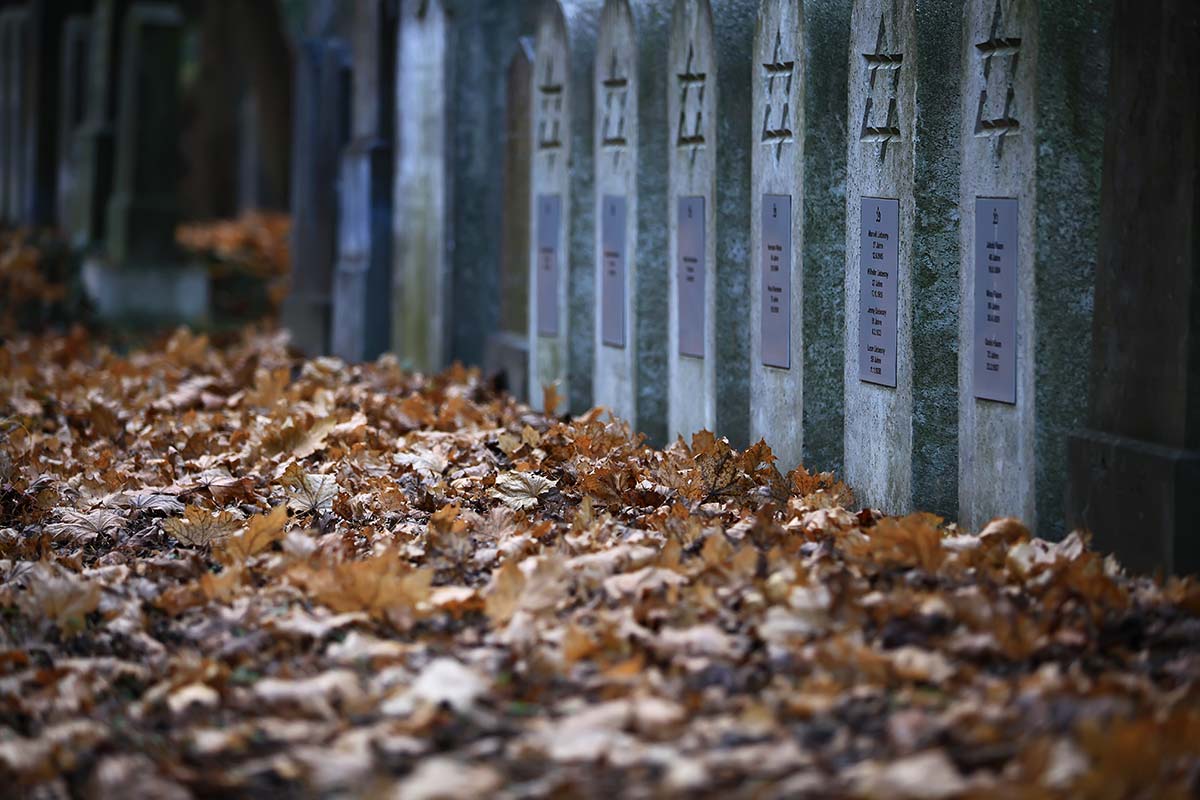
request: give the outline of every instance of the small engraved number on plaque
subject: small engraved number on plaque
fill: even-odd
[[[897,300],[899,262],[899,200],[862,197],[861,202],[860,257],[859,359],[859,376],[861,381],[894,388],[896,383],[897,343],[898,339]]]
[[[705,318],[705,198],[701,196],[678,197],[677,249],[678,253],[677,276],[677,287],[679,351],[681,355],[701,358],[705,356],[704,336]]]

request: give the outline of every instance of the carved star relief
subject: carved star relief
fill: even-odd
[[[561,129],[563,98],[563,83],[553,81],[554,71],[554,60],[552,56],[546,63],[545,78],[538,88],[540,103],[538,134],[538,149],[547,153],[550,168],[554,166],[557,154],[562,147]]]
[[[982,72],[983,78],[976,119],[975,136],[992,138],[993,157],[997,162],[1002,155],[1004,142],[1007,137],[1019,133],[1020,124],[1015,115],[1015,95],[1014,82],[1020,56],[1021,37],[1002,35],[1006,28],[1002,0],[996,0],[988,39],[975,45]]]
[[[690,149],[691,159],[694,163],[698,150],[705,146],[703,131],[703,113],[707,74],[694,71],[694,46],[690,42],[684,72],[677,74],[680,93],[678,126],[677,135],[677,147]]]
[[[795,61],[783,61],[781,54],[782,48],[782,40],[781,31],[777,31],[771,63],[762,64],[765,87],[765,96],[761,139],[764,145],[774,145],[777,160],[781,157],[783,145],[793,140],[793,132],[791,128],[790,100],[795,68]],[[776,99],[776,86],[779,86],[781,97]],[[773,111],[777,110],[776,121],[772,123]]]
[[[613,48],[607,77],[602,82],[605,98],[605,105],[601,143],[602,147],[612,153],[614,169],[618,165],[628,143],[625,133],[626,117],[626,110],[629,88],[629,79],[618,74],[618,57],[616,48]]]
[[[887,22],[888,15],[884,13],[881,17],[874,52],[862,54],[867,70],[867,88],[860,140],[879,144],[879,160],[885,159],[888,144],[901,138],[899,124],[898,101],[899,78],[904,55],[893,50],[889,45]]]

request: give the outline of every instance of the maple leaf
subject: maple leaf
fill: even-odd
[[[284,503],[275,507],[268,514],[255,515],[248,520],[246,526],[239,532],[222,540],[213,555],[224,564],[241,564],[282,538],[288,517],[288,508]]]
[[[118,496],[117,504],[124,506],[136,512],[152,512],[166,514],[178,514],[183,512],[185,507],[175,496],[152,490],[142,490],[133,492],[127,492]]]
[[[26,592],[22,597],[22,606],[29,616],[48,618],[67,635],[82,629],[86,616],[98,607],[100,599],[100,585],[96,582],[85,580],[76,575],[48,562],[38,562],[26,576]]]
[[[386,618],[390,612],[411,610],[430,596],[433,576],[432,570],[411,568],[402,561],[396,550],[387,550],[376,556],[361,560],[335,564],[332,569],[315,574],[309,582],[316,598],[336,612],[365,612],[377,618]]]
[[[68,539],[81,543],[88,542],[100,535],[115,534],[121,530],[126,523],[125,517],[117,512],[105,509],[97,509],[86,513],[67,508],[61,508],[56,510],[62,522],[48,524],[45,529],[52,537]]]
[[[514,510],[524,510],[536,507],[540,496],[558,484],[557,482],[540,476],[535,473],[510,471],[501,474],[496,478],[495,485],[490,494]]]
[[[189,506],[185,508],[183,517],[166,520],[163,524],[164,531],[181,542],[200,547],[205,547],[230,535],[241,527],[242,521],[237,515],[230,511],[211,512],[197,506]]]
[[[291,491],[287,503],[288,507],[302,514],[330,510],[334,499],[341,490],[332,475],[311,473],[306,472],[297,464],[292,464],[279,481]]]
[[[296,424],[295,419],[289,418],[279,430],[264,436],[262,443],[264,453],[271,457],[286,454],[297,459],[303,459],[324,448],[326,439],[334,430],[337,424],[335,418],[327,418],[315,421],[307,427],[302,427]]]

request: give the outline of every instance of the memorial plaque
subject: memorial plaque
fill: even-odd
[[[602,199],[602,239],[603,267],[601,292],[602,308],[602,340],[605,345],[624,348],[626,344],[625,336],[626,248],[626,200],[625,196],[605,195]]]
[[[681,355],[701,358],[705,357],[704,335],[705,331],[705,198],[701,196],[678,197],[678,213],[677,246],[679,263],[677,264],[679,351]]]
[[[975,198],[975,266],[974,381],[976,398],[1012,404],[1016,404],[1016,331],[1018,264],[1017,230],[1018,199]]]
[[[899,200],[862,197],[861,202],[860,257],[861,279],[859,319],[859,376],[861,381],[895,388],[898,338],[897,301],[899,261]]]
[[[762,364],[790,370],[791,314],[791,274],[792,232],[791,195],[764,194],[762,201],[762,266],[761,327]]]
[[[539,195],[537,202],[537,244],[538,248],[537,271],[537,329],[540,336],[555,337],[559,334],[559,297],[558,286],[560,270],[558,248],[562,201],[560,195]]]

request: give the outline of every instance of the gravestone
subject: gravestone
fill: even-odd
[[[800,463],[803,457],[804,357],[803,323],[804,265],[803,251],[805,190],[803,176],[806,118],[804,104],[808,71],[804,62],[804,10],[799,0],[764,0],[756,24],[752,83],[752,163],[750,292],[751,304],[751,367],[750,438],[767,440],[785,471]]]
[[[960,305],[959,348],[959,518],[965,527],[977,530],[995,516],[1016,515],[1044,536],[1056,538],[1063,534],[1067,434],[1083,424],[1099,212],[1100,162],[1104,128],[1103,101],[1107,79],[1107,3],[1099,1],[1064,8],[1020,0],[971,0],[966,5],[963,48]]]
[[[957,404],[958,212],[958,134],[962,8],[950,0],[856,0],[853,7],[850,38],[845,304],[845,467],[847,480],[863,504],[900,514],[916,507],[953,517],[957,501]]]
[[[196,320],[207,313],[207,275],[203,268],[185,265],[179,258],[174,238],[178,218],[179,134],[179,71],[183,20],[176,6],[165,3],[133,3],[123,21],[114,186],[108,205],[105,248],[84,260],[83,282],[102,317],[143,317]]]
[[[290,292],[282,307],[282,323],[291,332],[292,343],[304,353],[314,355],[329,352],[333,273],[337,255],[337,183],[341,152],[348,139],[350,120],[351,62],[347,47],[338,37],[320,34],[306,38],[297,49],[294,106],[294,129],[291,189],[292,199],[292,271]]]
[[[25,193],[29,178],[28,139],[24,118],[28,84],[27,58],[29,26],[27,9],[13,6],[0,13],[0,31],[2,31],[5,68],[3,79],[5,84],[3,129],[4,163],[3,188],[5,217],[10,224],[18,225],[26,222],[28,218]]]
[[[571,131],[571,81],[566,22],[561,5],[554,0],[543,4],[536,35],[532,91],[533,99],[531,205],[532,234],[530,251],[529,386],[531,406],[554,414],[563,409],[542,409],[542,387],[556,384],[562,397],[568,394],[569,322],[569,299],[570,255],[569,251],[571,212],[570,179]]]
[[[86,87],[89,58],[89,20],[84,14],[71,15],[64,23],[62,30],[60,56],[57,143],[58,147],[56,181],[56,221],[59,227],[66,230],[69,224],[71,199],[75,193],[77,163],[76,142],[86,118]]]
[[[529,262],[531,227],[529,213],[532,142],[531,125],[531,96],[534,47],[532,38],[521,37],[506,70],[505,148],[502,177],[503,197],[499,286],[499,330],[489,335],[484,359],[485,371],[517,398],[525,401],[529,397],[527,375],[529,356],[528,322],[529,316]]]
[[[602,11],[596,53],[593,90],[594,114],[595,212],[594,401],[637,427],[637,366],[639,351],[636,333],[639,308],[635,288],[638,283],[637,243],[639,206],[637,187],[639,133],[637,36],[632,10],[627,0],[606,0]]]
[[[717,430],[716,274],[717,78],[712,8],[707,0],[676,0],[672,14],[667,77],[669,157],[669,228],[671,232],[669,255],[669,403],[668,436],[689,436],[700,429]]]
[[[393,223],[395,99],[397,23],[397,8],[394,0],[373,0],[354,5],[353,44],[354,97],[353,101],[353,138],[343,154],[338,192],[339,202],[338,259],[333,287],[332,353],[350,362],[374,359],[390,348],[391,333],[392,231]]]
[[[440,0],[403,6],[397,67],[398,144],[394,226],[395,248],[393,316],[393,343],[404,365],[427,372],[440,370],[449,360],[451,292],[449,261],[450,168],[453,160],[447,148],[449,124],[448,21]]]
[[[1090,371],[1090,399],[1087,425],[1070,440],[1069,523],[1092,530],[1096,547],[1116,554],[1125,567],[1142,572],[1162,570],[1184,575],[1200,571],[1200,540],[1195,508],[1200,491],[1200,254],[1195,233],[1200,207],[1200,94],[1194,77],[1200,73],[1200,6],[1188,0],[1172,0],[1155,4],[1118,3],[1113,9],[1111,85],[1096,115],[1107,109],[1103,161],[1103,178],[1098,225],[1100,233]],[[1093,52],[1085,62],[1103,74]],[[1048,53],[1045,25],[1041,53]]]

